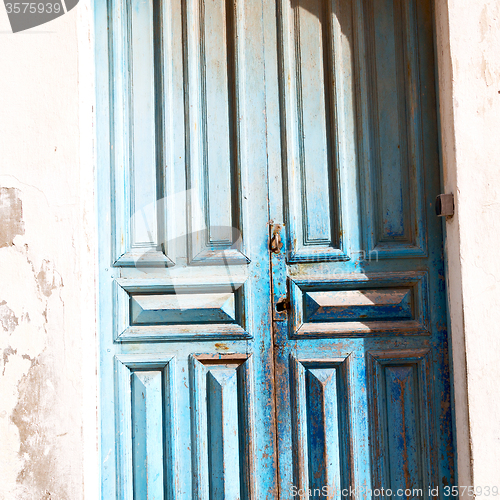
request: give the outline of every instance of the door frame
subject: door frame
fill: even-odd
[[[458,211],[455,209],[455,216],[443,219],[444,266],[446,281],[446,295],[449,338],[450,373],[453,380],[451,392],[453,404],[452,412],[453,432],[455,443],[455,468],[458,485],[473,485],[470,422],[471,417],[468,404],[467,361],[467,351],[465,341],[465,330],[463,314],[462,269],[460,258],[460,243]],[[455,127],[453,113],[453,99],[454,87],[453,83],[452,52],[449,24],[450,11],[448,0],[433,0],[434,37],[436,68],[436,92],[438,112],[438,130],[441,182],[441,193],[454,193],[456,207],[458,194],[457,185],[457,171],[459,167],[454,146],[455,142]]]
[[[98,256],[99,232],[99,207],[104,192],[101,166],[109,162],[108,83],[107,38],[103,13],[104,0],[92,0],[80,4],[76,10],[78,17],[78,71],[81,91],[79,97],[80,121],[80,149],[81,163],[94,171],[94,187],[88,189],[88,197],[94,201],[95,215],[93,231],[89,231],[88,245],[93,249],[97,289],[100,281]],[[455,465],[458,485],[473,485],[471,472],[470,415],[468,406],[467,355],[463,314],[462,271],[460,259],[460,240],[458,214],[454,217],[444,222],[445,270],[447,285],[448,324],[451,340],[450,347],[450,366],[453,379],[452,398],[454,402],[453,418],[456,452]],[[434,44],[436,57],[439,145],[442,192],[457,193],[457,172],[460,167],[454,153],[455,133],[453,110],[452,50],[449,28],[449,10],[447,0],[434,0]],[[100,433],[99,306],[99,289],[90,291],[95,294],[96,328],[92,333],[91,345],[87,351],[94,350],[94,358],[80,354],[83,373],[87,378],[83,407],[90,409],[82,411],[84,459],[83,464],[84,493],[86,498],[100,498],[101,471],[100,444]],[[266,88],[267,107],[279,107],[279,97]],[[279,150],[268,150],[269,162],[279,162]],[[266,33],[266,37],[276,37],[276,33]],[[272,15],[269,8],[265,8],[265,15]],[[266,58],[266,67],[273,63]],[[279,140],[273,140],[268,143],[279,144]]]

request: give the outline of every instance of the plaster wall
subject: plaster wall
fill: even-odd
[[[63,17],[25,33],[11,34],[5,10],[0,8],[0,61],[3,77],[0,81],[0,383],[0,500],[98,499],[99,465],[97,450],[97,363],[95,307],[95,232],[93,154],[93,56],[90,1],[81,0],[75,9]],[[500,129],[500,5],[498,1],[436,0],[436,8],[444,180],[444,191],[456,194],[457,214],[447,222],[448,287],[452,330],[459,473],[458,482],[463,485],[500,486],[500,400],[497,389],[500,379],[500,307],[500,261],[496,257],[500,241],[500,141],[497,134]]]
[[[451,0],[437,0],[436,14],[444,180],[444,192],[454,192],[457,214],[446,222],[448,269],[448,287],[453,338],[453,354],[458,450],[458,481],[460,485],[500,486],[500,306],[500,261],[497,256],[500,240],[500,50],[500,2],[496,0],[481,1]]]
[[[23,33],[12,34],[4,6],[0,6],[0,100],[0,468],[0,500],[78,500],[84,498],[97,499],[98,463],[96,456],[96,382],[94,252],[94,233],[92,131],[93,68],[89,5],[82,2],[73,11],[47,24]]]

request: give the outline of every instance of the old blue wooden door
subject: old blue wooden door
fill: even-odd
[[[441,226],[431,207],[440,189],[431,3],[427,0],[110,0],[95,3],[98,113],[99,306],[101,358],[101,415],[102,499],[245,499],[373,497],[431,498],[430,488],[453,484],[453,453]]]
[[[299,492],[306,498],[430,498],[453,482],[453,456],[441,223],[433,212],[433,201],[440,189],[438,154],[431,1],[409,0],[280,0],[278,12],[280,61],[283,186],[283,216],[274,230],[284,233],[285,247],[271,259],[275,303],[288,296],[289,309],[275,314],[275,370],[280,492],[283,499]],[[271,193],[282,189],[271,177]]]

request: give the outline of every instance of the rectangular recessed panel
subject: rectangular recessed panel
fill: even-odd
[[[162,375],[162,371],[134,371],[131,376],[132,394],[132,448],[134,487],[134,500],[146,500],[150,498],[162,499],[164,489],[163,468],[164,464],[163,445],[163,434]]]
[[[233,33],[234,29],[231,9],[232,5],[224,0],[200,0],[202,30],[201,61],[205,80],[202,85],[204,118],[203,122],[204,130],[204,148],[206,180],[208,186],[206,203],[208,211],[209,240],[211,244],[232,244],[230,229],[232,225],[232,176],[234,140],[232,129],[234,120],[235,106],[233,97],[234,73]]]
[[[283,70],[279,75],[282,80],[284,129],[283,147],[286,152],[287,179],[285,203],[288,209],[289,245],[287,258],[290,263],[346,260],[347,223],[342,221],[346,209],[352,211],[352,201],[342,200],[341,189],[345,189],[355,179],[350,177],[356,170],[356,147],[354,82],[355,68],[353,49],[352,2],[309,0],[295,1],[283,1],[280,23],[283,33]]]
[[[148,248],[157,243],[157,232],[156,207],[157,194],[156,189],[156,165],[155,142],[156,133],[155,114],[155,80],[154,69],[155,61],[153,19],[153,0],[147,0],[130,4],[130,26],[131,42],[130,47],[131,59],[130,63],[131,75],[131,151],[131,228],[132,232],[131,239],[132,247],[143,247]]]
[[[311,276],[294,277],[291,283],[291,321],[292,335],[299,337],[332,337],[365,336],[382,334],[397,335],[429,335],[427,274],[418,272],[394,273],[351,274],[330,279]]]
[[[368,366],[367,373],[369,388],[373,478],[375,487],[383,486],[394,491],[398,489],[425,489],[432,483],[431,473],[435,459],[435,450],[432,450],[431,435],[432,424],[429,418],[431,401],[428,384],[429,349],[374,352],[368,353]],[[415,497],[424,497],[424,494],[414,494]]]
[[[419,472],[421,461],[421,436],[419,422],[419,392],[416,365],[401,365],[399,366],[385,366],[383,380],[385,384],[386,397],[385,401],[386,409],[388,434],[387,449],[390,460],[390,475],[391,485],[404,488],[412,488],[423,484]]]
[[[253,474],[253,426],[250,389],[251,367],[251,359],[244,355],[209,356],[191,356],[191,384],[192,426],[195,484],[195,497],[201,500],[221,499],[246,500],[253,498],[252,492],[254,479]]]
[[[413,318],[412,307],[412,293],[411,288],[401,288],[403,289],[355,290],[305,292],[304,297],[304,307],[305,321],[310,322],[332,321],[403,320],[409,320]]]
[[[238,498],[240,493],[240,475],[238,458],[240,454],[238,434],[238,403],[237,374],[235,368],[220,366],[210,370],[207,375],[208,440],[209,458],[209,472],[211,480],[212,498]]]
[[[392,0],[376,0],[374,7],[375,17],[375,37],[377,80],[377,100],[379,136],[380,173],[379,184],[380,189],[379,196],[380,241],[411,241],[409,210],[409,193],[408,177],[409,173],[405,105],[405,68],[403,54],[404,48],[400,9],[394,9],[396,3]]]
[[[349,402],[347,382],[348,361],[298,361],[292,357],[293,403],[292,413],[294,434],[293,441],[295,466],[294,481],[298,489],[317,490],[327,494],[324,498],[335,499],[335,493],[348,486],[352,474],[350,450]]]
[[[162,85],[161,71],[162,41],[158,38],[161,22],[162,2],[118,0],[114,6],[113,24],[112,109],[112,124],[113,130],[111,147],[112,163],[112,176],[111,183],[115,265],[128,267],[140,264],[167,267],[174,263],[164,254],[167,250],[163,211],[158,205],[165,194],[162,143],[163,128],[160,113],[164,111],[162,93],[157,91]]]
[[[427,8],[414,0],[405,0],[398,2],[391,0],[376,0],[367,4],[367,31],[369,78],[367,99],[372,111],[369,125],[373,143],[372,150],[373,157],[369,167],[373,171],[366,178],[367,208],[366,216],[374,219],[366,225],[366,238],[369,245],[368,251],[376,250],[379,258],[426,255],[426,231],[423,181],[424,177],[423,164],[424,160],[422,118],[423,112],[421,99],[427,85],[435,84],[420,81],[420,49],[417,25],[418,10]]]
[[[118,492],[116,497],[131,500],[146,500],[152,498],[162,500],[173,497],[175,486],[175,478],[177,473],[175,433],[177,417],[174,398],[175,394],[175,381],[174,358],[142,354],[136,355],[119,356],[115,358],[116,390],[115,398],[117,421],[116,435],[117,441]]]
[[[115,330],[115,340],[119,342],[137,342],[191,340],[209,340],[240,339],[253,337],[246,331],[245,310],[245,277],[228,282],[215,279],[211,282],[179,282],[169,279],[117,279],[114,284]]]
[[[339,437],[339,418],[337,404],[338,393],[337,386],[337,374],[335,369],[328,368],[324,369],[318,368],[308,370],[306,377],[307,424],[308,432],[309,476],[309,483],[312,489],[321,488],[325,485],[340,487],[340,479],[341,471]]]
[[[134,295],[130,299],[131,325],[209,323],[224,323],[236,321],[236,308],[235,293],[215,293],[195,294]]]
[[[245,59],[242,50],[244,41],[237,39],[242,18],[237,14],[241,8],[238,3],[221,0],[194,0],[186,3],[187,29],[187,50],[185,62],[188,80],[188,95],[189,107],[188,124],[190,192],[188,198],[190,216],[189,245],[190,263],[194,265],[227,264],[245,264],[249,261],[241,252],[241,139],[239,130],[244,117],[240,108],[240,101],[242,82],[239,77],[239,64]]]
[[[331,149],[331,134],[330,125],[332,113],[330,103],[332,91],[332,81],[330,77],[331,39],[328,3],[320,0],[307,0],[297,4],[294,9],[296,42],[298,49],[296,66],[297,104],[297,111],[299,119],[300,157],[302,192],[304,207],[304,243],[329,245],[332,239],[331,220],[331,176],[333,175]]]

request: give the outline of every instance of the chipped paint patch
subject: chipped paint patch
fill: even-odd
[[[6,301],[2,300],[0,303],[0,324],[5,332],[12,333],[18,325],[18,319],[15,315],[13,311],[8,306]]]
[[[9,356],[13,354],[17,354],[17,350],[13,349],[11,348],[13,347],[8,346],[3,352],[3,370],[2,375],[6,374],[5,373],[5,368],[8,362],[9,358]]]
[[[37,276],[37,280],[41,290],[43,294],[47,297],[49,297],[54,289],[61,287],[63,285],[61,276],[56,272],[52,263],[46,260],[43,260],[42,265],[40,271]]]
[[[10,188],[0,187],[0,248],[13,245],[14,239],[17,235],[24,235],[24,225],[22,217],[22,202],[19,195],[19,190],[15,188]]]
[[[23,486],[23,490],[31,492],[36,491],[40,498],[46,498],[69,499],[62,486],[57,480],[57,459],[54,455],[54,442],[50,437],[50,429],[47,429],[47,417],[50,413],[50,408],[54,405],[56,396],[54,388],[47,379],[46,367],[42,361],[43,355],[31,361],[31,366],[27,373],[22,379],[18,387],[19,397],[17,404],[12,413],[10,420],[18,428],[20,441],[19,455],[23,458],[23,465],[17,476],[17,483]]]
[[[58,461],[56,433],[64,434],[59,423],[61,406],[58,406],[57,377],[51,373],[50,361],[47,357],[49,343],[48,332],[52,326],[49,322],[50,317],[54,323],[56,309],[61,311],[64,306],[57,291],[63,287],[62,278],[48,259],[43,260],[38,271],[30,258],[29,249],[23,240],[14,237],[24,235],[20,191],[0,189],[0,212],[8,214],[9,224],[1,223],[0,271],[0,380],[2,391],[0,402],[0,434],[2,438],[2,452],[0,456],[0,500],[11,499],[36,500],[50,498],[61,500],[69,499],[60,473],[61,465]],[[12,286],[20,282],[23,286]]]

